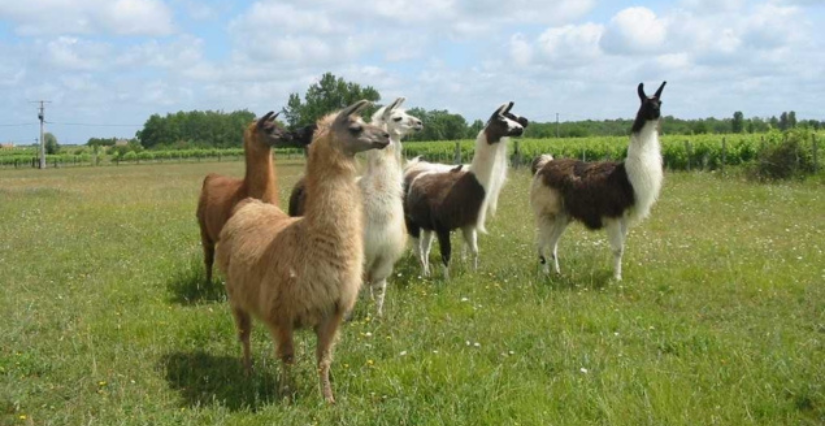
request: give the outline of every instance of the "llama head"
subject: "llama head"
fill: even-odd
[[[366,100],[361,100],[345,108],[338,113],[331,125],[330,130],[333,140],[344,153],[353,157],[356,153],[374,149],[383,149],[390,143],[389,136],[386,130],[382,127],[371,124],[365,123],[358,114],[366,107],[370,105],[370,102]]]
[[[317,123],[315,123],[290,131],[289,131],[287,136],[290,141],[292,146],[297,147],[304,147],[308,145],[312,142],[315,131],[318,127]]]
[[[373,114],[371,122],[376,125],[384,125],[389,133],[396,136],[400,139],[410,133],[419,131],[423,129],[423,122],[418,118],[408,114],[401,107],[406,98],[400,96],[391,104],[381,108]]]
[[[281,124],[276,121],[276,119],[280,112],[276,113],[274,111],[270,111],[255,123],[254,131],[258,140],[267,146],[283,146],[291,141],[291,138]]]
[[[487,142],[491,144],[499,142],[503,137],[516,136],[520,136],[529,123],[527,119],[515,114],[510,111],[514,103],[512,102],[503,104],[492,114],[485,127],[484,131],[487,138]]]
[[[662,102],[661,99],[661,95],[666,82],[665,80],[651,98],[647,96],[644,91],[643,83],[639,83],[637,90],[641,103],[640,109],[637,114],[637,120],[651,121],[659,119],[661,115],[660,110]]]

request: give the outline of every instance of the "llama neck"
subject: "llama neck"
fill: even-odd
[[[488,143],[487,138],[483,129],[476,138],[475,151],[471,165],[470,170],[476,177],[481,185],[484,187],[485,191],[489,191],[494,177],[492,173],[496,170],[497,156],[498,152],[503,146],[505,150],[507,138],[502,138],[498,143]]]
[[[277,205],[277,196],[278,192],[273,160],[270,147],[255,141],[253,136],[252,140],[248,142],[245,151],[246,164],[245,181],[245,185],[247,186],[248,196],[272,203]]]
[[[342,238],[346,238],[352,234],[360,234],[359,228],[361,212],[360,192],[355,181],[356,171],[354,159],[345,155],[339,151],[331,148],[328,141],[316,140],[310,147],[310,154],[307,166],[307,194],[305,219],[311,229],[329,235],[338,235]]]
[[[475,152],[470,168],[470,172],[474,174],[476,178],[485,190],[485,194],[479,214],[477,225],[479,230],[486,232],[485,225],[488,208],[493,214],[497,203],[497,199],[505,178],[507,169],[506,164],[506,147],[508,138],[504,137],[496,143],[488,144],[486,133],[483,129],[479,134],[476,141]]]
[[[660,151],[660,144],[658,138],[658,120],[648,121],[642,126],[640,131],[632,133],[625,165],[629,180],[633,188],[635,199],[635,204],[630,214],[631,220],[636,221],[643,219],[649,214],[650,209],[658,197],[663,179],[662,157]]]

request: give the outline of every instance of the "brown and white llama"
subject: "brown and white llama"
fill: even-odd
[[[451,256],[450,231],[461,228],[465,242],[473,254],[474,269],[477,269],[478,259],[477,230],[486,233],[485,224],[487,213],[494,214],[498,197],[505,181],[507,171],[506,142],[509,137],[521,135],[529,121],[510,112],[513,101],[498,108],[478,135],[472,162],[468,169],[460,165],[445,171],[443,166],[424,166],[419,164],[406,170],[407,176],[417,169],[419,173],[407,183],[404,208],[408,232],[419,245],[417,251],[425,276],[429,275],[429,250],[433,232],[438,236],[445,278],[449,278],[449,264]]]
[[[271,111],[255,122],[250,123],[244,133],[245,177],[241,179],[210,173],[203,181],[196,214],[200,228],[207,282],[211,283],[215,249],[221,230],[231,214],[233,207],[241,200],[248,197],[256,198],[271,204],[278,205],[278,188],[271,148],[275,146],[304,146],[312,140],[311,127],[293,132],[285,131],[276,120],[278,114]]]
[[[538,254],[545,273],[550,273],[544,251],[550,247],[556,273],[560,273],[557,251],[558,241],[571,220],[578,220],[591,230],[606,228],[613,255],[614,278],[620,281],[622,277],[622,258],[628,227],[646,218],[658,197],[663,181],[663,169],[658,136],[662,90],[667,82],[663,82],[652,98],[646,96],[641,82],[637,89],[641,104],[634,121],[626,158],[623,162],[606,161],[596,162],[587,162],[571,159],[555,159],[547,154],[537,158],[533,165],[537,170],[532,182],[530,198],[538,229]]]
[[[406,245],[407,234],[404,219],[402,191],[403,170],[402,165],[402,146],[401,141],[406,135],[424,128],[421,120],[406,113],[401,107],[406,98],[400,97],[390,104],[377,110],[372,116],[371,124],[383,127],[389,132],[391,142],[387,149],[367,151],[365,174],[357,180],[364,206],[364,238],[365,260],[364,279],[375,301],[377,316],[382,316],[387,283],[387,278],[391,275],[394,265],[403,253]],[[290,197],[289,212],[291,216],[301,216],[305,208],[306,186],[305,179],[301,179],[295,185]]]
[[[282,362],[281,387],[286,388],[289,382],[289,370],[294,361],[293,331],[297,328],[312,327],[317,335],[316,353],[322,395],[329,404],[334,402],[329,376],[334,340],[345,313],[350,311],[356,301],[361,283],[363,264],[362,202],[355,181],[356,173],[355,154],[362,151],[384,148],[389,144],[389,136],[384,129],[364,123],[357,114],[370,103],[363,99],[339,112],[321,119],[310,148],[307,166],[307,195],[306,216],[293,219],[276,206],[248,198],[240,203],[223,229],[217,251],[218,264],[226,276],[226,289],[243,348],[243,362],[247,371],[251,371],[250,336],[252,315],[265,323],[277,345],[277,353]]]

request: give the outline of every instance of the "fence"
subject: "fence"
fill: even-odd
[[[121,157],[117,156],[95,155],[88,154],[78,155],[47,155],[46,166],[49,168],[112,166],[148,164],[177,163],[193,163],[205,161],[214,161],[218,162],[231,161],[240,161],[244,159],[242,148],[223,151],[219,150],[199,151],[192,150],[168,151],[160,151],[156,152],[146,151],[139,153],[130,152]],[[0,157],[0,168],[14,169],[29,168],[39,168],[39,158],[33,154]],[[304,158],[303,150],[297,149],[274,150],[276,157],[280,159],[291,159]]]

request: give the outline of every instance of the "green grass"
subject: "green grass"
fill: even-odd
[[[825,423],[825,193],[821,182],[757,185],[709,174],[668,173],[661,198],[651,217],[628,235],[623,283],[611,282],[610,255],[604,235],[572,225],[560,243],[562,277],[540,278],[533,246],[532,218],[527,202],[529,177],[524,171],[514,171],[502,195],[499,214],[487,224],[491,234],[480,236],[481,265],[475,274],[455,256],[452,281],[420,279],[413,257],[405,255],[395,269],[382,322],[368,317],[372,307],[365,299],[356,306],[355,320],[344,325],[332,370],[338,405],[326,407],[318,391],[314,363],[314,333],[298,333],[295,399],[282,400],[275,391],[279,368],[268,333],[258,322],[252,337],[256,372],[246,380],[240,366],[240,349],[221,283],[204,284],[198,233],[194,212],[202,177],[210,171],[240,176],[242,162],[127,166],[100,168],[0,171],[0,418],[0,425],[150,424],[201,425],[325,424],[428,425],[476,424],[567,425],[815,425]],[[295,162],[279,164],[282,200],[303,168]]]

